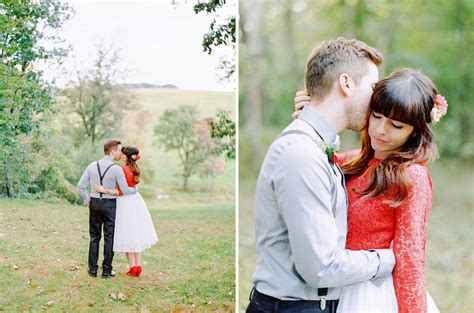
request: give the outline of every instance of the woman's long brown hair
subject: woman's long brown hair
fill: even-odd
[[[388,118],[414,126],[413,133],[402,147],[382,161],[369,167],[369,162],[374,156],[374,151],[371,146],[370,137],[368,133],[368,122],[362,132],[361,139],[361,149],[359,155],[354,159],[343,164],[342,169],[347,179],[368,171],[370,180],[366,189],[354,191],[370,198],[387,193],[393,198],[388,202],[391,206],[396,207],[402,204],[409,194],[411,186],[407,171],[407,167],[413,164],[430,164],[438,157],[438,153],[433,132],[428,126],[431,121],[430,113],[434,105],[434,98],[437,93],[436,88],[431,80],[420,72],[409,69],[403,69],[394,72],[389,76],[376,84],[367,115],[367,122],[374,111]]]
[[[131,146],[125,146],[123,147],[122,148],[122,152],[127,158],[127,164],[133,174],[133,181],[138,184],[140,181],[140,177],[141,173],[138,165],[136,161],[132,157],[134,154],[135,156],[139,154],[139,150],[135,147]]]

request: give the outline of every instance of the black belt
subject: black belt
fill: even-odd
[[[98,198],[92,197],[89,199],[94,200],[92,199],[104,202],[116,202],[116,198]]]
[[[268,304],[278,304],[279,309],[290,309],[296,305],[301,308],[303,306],[307,306],[308,308],[321,307],[321,300],[281,300],[261,293],[254,287],[251,292],[249,297],[249,301],[255,298],[257,301],[259,300]],[[325,306],[331,307],[332,306],[337,306],[339,300],[325,300]],[[326,289],[325,287],[321,289]]]

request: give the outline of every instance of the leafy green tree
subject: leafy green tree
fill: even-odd
[[[236,131],[235,126],[235,122],[233,122],[229,116],[230,112],[225,110],[219,110],[217,113],[217,117],[209,120],[210,132],[212,138],[219,139],[215,152],[219,154],[222,153],[224,154],[227,160],[235,160],[235,137]]]
[[[67,89],[63,90],[62,94],[66,99],[65,107],[69,107],[72,112],[78,116],[80,121],[79,125],[80,133],[78,137],[81,142],[83,138],[81,135],[85,134],[92,144],[99,140],[104,138],[114,131],[123,119],[125,110],[136,108],[133,97],[123,85],[119,84],[124,75],[124,71],[120,68],[118,51],[114,50],[110,47],[98,46],[96,59],[92,68],[85,73],[76,70],[76,79],[72,81]]]
[[[213,48],[222,45],[235,45],[236,37],[236,16],[230,16],[220,23],[219,23],[215,17],[213,21],[210,25],[208,33],[203,36],[203,40],[202,45],[205,53],[211,54]],[[199,1],[194,7],[194,10],[196,14],[203,12],[210,13],[215,13],[226,4],[226,0],[210,0],[206,2]]]
[[[36,61],[61,57],[67,51],[63,49],[47,49],[42,45],[47,41],[59,39],[55,36],[45,35],[49,31],[58,29],[61,25],[70,15],[70,10],[68,6],[55,0],[33,1],[5,0],[0,3],[0,158],[0,194],[10,197],[18,197],[32,191],[31,187],[35,184],[32,174],[34,170],[31,164],[31,154],[25,150],[25,143],[31,142],[28,151],[35,151],[36,147],[30,139],[37,135],[41,125],[44,121],[43,114],[51,109],[52,99],[49,89],[41,82],[41,73],[33,71],[32,64]]]
[[[199,172],[200,167],[212,154],[217,145],[211,137],[208,125],[208,120],[204,120],[200,118],[198,110],[195,106],[183,105],[175,109],[168,109],[160,116],[158,124],[155,127],[154,132],[157,137],[159,142],[166,151],[176,150],[182,167],[182,172],[183,182],[182,189],[188,190],[188,181],[189,177]]]
[[[227,0],[209,0],[207,1],[198,1],[198,3],[194,5],[194,12],[197,14],[203,13],[210,14],[215,14],[216,16],[211,23],[207,33],[203,35],[202,47],[205,53],[211,54],[216,47],[221,46],[231,46],[234,52],[232,57],[228,58],[222,58],[218,67],[222,74],[221,73],[220,81],[231,81],[235,74],[235,61],[236,39],[236,18],[234,14],[224,18],[220,18],[218,12],[222,11],[222,7],[226,4]]]
[[[26,0],[2,0],[0,4],[0,56],[4,64],[10,67],[19,67],[22,72],[26,72],[31,64],[36,61],[64,56],[68,50],[55,44],[54,48],[49,49],[44,46],[45,43],[54,41],[56,43],[61,41],[52,31],[60,28],[67,19],[71,18],[72,10],[70,6],[57,0],[44,0],[40,1]]]

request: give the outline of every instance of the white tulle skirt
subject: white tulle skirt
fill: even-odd
[[[157,235],[149,211],[145,202],[140,194],[136,193],[137,194],[122,196],[117,198],[116,218],[115,223],[114,241],[113,248],[114,252],[141,252],[150,247],[158,241]]]
[[[341,292],[337,309],[337,313],[365,313],[386,312],[397,313],[398,311],[397,301],[394,289],[393,280],[392,276],[390,276],[378,287],[374,285],[371,281],[367,281],[360,283],[343,287]],[[429,293],[427,293],[427,297],[428,313],[439,313],[439,310],[431,297]]]

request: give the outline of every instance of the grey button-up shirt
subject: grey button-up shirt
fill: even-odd
[[[100,194],[95,192],[93,187],[100,182],[99,174],[96,163],[98,161],[93,161],[86,169],[81,177],[77,186],[84,203],[85,204],[89,202],[91,197],[94,198],[100,198]],[[138,189],[128,186],[124,173],[121,167],[117,165],[113,165],[106,173],[103,179],[103,188],[110,190],[116,189],[117,183],[124,195],[133,194],[137,192]],[[112,157],[108,156],[104,156],[99,162],[101,173],[103,174],[109,165],[114,163]],[[102,198],[113,199],[117,197],[111,195],[103,194]],[[90,197],[88,194],[86,188],[89,183],[91,187]]]
[[[284,131],[298,131],[308,134],[292,133],[281,136],[274,141],[268,151],[262,166],[257,183],[255,205],[256,240],[258,257],[255,272],[253,276],[253,284],[259,292],[283,300],[319,300],[318,288],[329,287],[327,299],[338,299],[341,286],[352,284],[372,279],[378,285],[392,272],[395,260],[392,250],[358,251],[345,250],[347,227],[347,196],[340,169],[335,165],[328,162],[328,157],[314,141],[321,141],[319,134],[326,143],[336,142],[337,133],[318,110],[310,106],[305,106],[298,119],[292,122]]]

